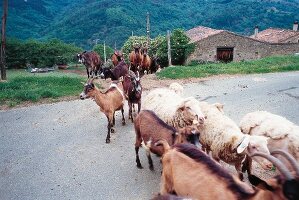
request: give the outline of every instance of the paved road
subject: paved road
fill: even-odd
[[[99,111],[93,100],[75,101],[36,106],[0,112],[0,200],[13,199],[103,199],[150,199],[159,189],[161,166],[158,158],[154,157],[155,172],[149,170],[144,150],[140,150],[140,159],[145,168],[141,170],[136,168],[134,150],[134,133],[132,125],[129,121],[125,127],[121,126],[121,118],[119,113],[116,117],[116,126],[117,132],[112,135],[111,144],[105,144],[106,128],[106,118]],[[209,80],[185,85],[185,96],[195,96],[200,100],[225,103],[225,112],[238,123],[241,117],[250,111],[259,110],[266,110],[286,117],[299,125],[299,72],[291,72],[289,73],[282,73],[259,75],[238,76],[221,78],[213,78]]]

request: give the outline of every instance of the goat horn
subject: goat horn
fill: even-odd
[[[275,150],[270,153],[272,154],[279,154],[286,158],[291,164],[293,168],[296,172],[297,176],[299,176],[299,166],[297,162],[293,156],[287,152],[282,150]]]
[[[284,164],[283,166],[283,163],[278,159],[268,154],[263,153],[259,152],[254,153],[249,155],[251,157],[258,156],[263,157],[270,161],[278,168],[282,175],[283,174],[287,180],[291,180],[294,179],[294,178],[290,172],[288,170]]]

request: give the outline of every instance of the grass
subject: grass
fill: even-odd
[[[225,64],[225,63],[206,64],[190,66],[180,66],[168,67],[164,69],[159,73],[157,74],[158,78],[180,79],[189,78],[197,78],[206,77],[214,75],[225,74],[243,74],[262,73],[279,72],[288,71],[299,70],[299,56],[278,56],[274,57],[270,57],[252,61],[233,62]]]
[[[81,81],[85,82],[87,80],[80,75],[72,74],[66,74],[59,72],[55,72],[35,74],[28,73],[23,70],[8,70],[7,72],[8,82],[0,82],[0,105],[7,105],[12,107],[27,101],[33,102],[37,102],[43,99],[56,99],[60,97],[71,96],[77,95],[82,91],[83,87]]]

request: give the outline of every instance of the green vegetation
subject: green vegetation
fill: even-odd
[[[0,105],[5,105],[14,106],[21,103],[25,101],[36,102],[42,99],[48,98],[55,99],[61,97],[68,96],[79,95],[82,90],[82,81],[85,81],[85,79],[78,75],[72,74],[68,74],[68,75],[57,72],[54,72],[42,74],[30,74],[30,73],[18,70],[9,70],[8,73],[9,80],[6,82],[0,82]]]
[[[36,67],[51,67],[56,64],[66,64],[76,60],[76,54],[82,50],[82,49],[71,44],[67,44],[57,39],[52,39],[46,42],[42,42],[35,40],[31,39],[26,41],[22,41],[17,39],[9,39],[7,42],[7,48],[6,52],[7,58],[7,64],[8,68],[25,68],[29,65]]]
[[[259,26],[261,30],[271,27],[286,28],[291,30],[294,21],[299,19],[299,7],[298,0],[244,0],[240,1],[236,0],[187,0],[183,1],[177,0],[153,0],[147,1],[117,0],[113,1],[109,0],[57,0],[53,1],[45,0],[30,0],[26,1],[14,0],[9,0],[9,8],[7,34],[8,36],[23,39],[33,38],[38,39],[58,38],[68,43],[74,43],[89,50],[94,44],[97,38],[102,45],[105,40],[107,45],[114,46],[119,49],[132,33],[136,36],[146,35],[146,13],[150,11],[151,31],[151,37],[153,38],[159,35],[166,35],[166,31],[176,28],[182,28],[186,30],[200,25],[220,29],[225,29],[231,31],[248,35],[253,33],[253,29],[255,25]]]
[[[260,73],[279,72],[286,71],[299,70],[299,56],[278,56],[276,57],[270,57],[258,60],[253,61],[233,62],[226,64],[224,63],[206,64],[191,66],[177,66],[164,68],[161,72],[157,74],[159,78],[179,79],[190,78],[195,77],[193,78],[207,77],[212,75],[227,74],[243,74]]]
[[[176,29],[172,31],[170,41],[172,45],[171,46],[172,62],[176,65],[183,65],[186,59],[189,55],[191,53],[194,51],[194,45],[192,44],[188,44],[190,40],[185,34],[185,32],[181,29]],[[165,36],[158,36],[155,38],[150,40],[150,45],[149,54],[151,57],[155,55],[155,56],[159,57],[161,66],[166,66],[168,65],[167,44],[167,40]],[[131,36],[124,44],[122,48],[122,52],[123,51],[125,55],[130,55],[129,54],[133,49],[132,47],[136,45],[141,45],[139,46],[145,47],[147,43],[147,38],[144,36]]]
[[[104,62],[104,45],[100,44],[98,44],[93,47],[93,51],[97,52],[101,57],[101,58]],[[110,47],[106,45],[106,47],[105,45],[107,59],[109,59],[111,57],[114,52],[114,50]]]

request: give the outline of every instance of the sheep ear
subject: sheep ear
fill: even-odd
[[[241,142],[237,148],[237,153],[239,154],[243,153],[246,148],[248,147],[249,143],[250,140],[248,135],[245,135],[245,137],[242,142]]]

